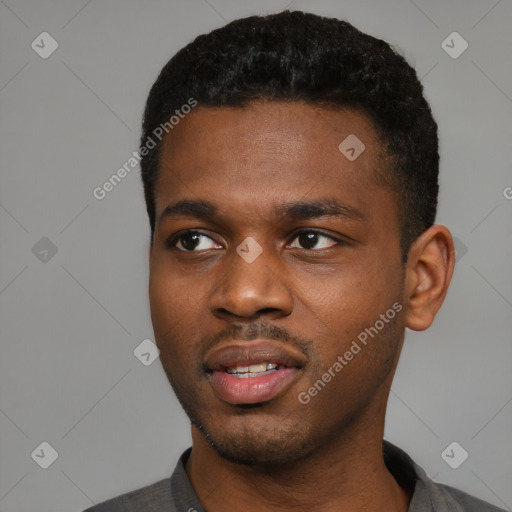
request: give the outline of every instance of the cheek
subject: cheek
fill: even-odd
[[[189,339],[195,331],[193,326],[197,324],[196,315],[197,302],[192,295],[192,288],[181,284],[168,272],[162,272],[156,264],[151,269],[149,283],[149,298],[151,317],[156,343],[161,352],[161,357],[170,361],[182,360],[188,356],[183,352],[192,347]]]
[[[363,256],[356,261],[351,261],[345,265],[341,264],[331,270],[327,275],[317,275],[297,274],[291,278],[291,285],[298,304],[310,310],[321,321],[325,321],[345,324],[349,318],[346,328],[360,320],[367,319],[384,312],[396,299],[401,289],[401,278],[402,270],[393,262],[387,262],[383,259],[371,260]]]
[[[351,346],[361,333],[375,325],[381,326],[380,315],[384,314],[397,302],[401,300],[401,280],[402,270],[395,264],[384,260],[365,263],[364,259],[351,268],[340,266],[338,271],[320,279],[300,279],[300,285],[295,287],[296,304],[295,317],[310,337],[318,341],[314,349],[322,367],[330,367],[339,355],[343,355]],[[364,350],[366,359],[370,354],[380,360],[386,359],[393,350],[396,334],[389,322],[385,324],[387,329],[380,330],[376,339],[382,339],[382,343],[378,343],[370,350]],[[350,366],[355,370],[358,364]]]

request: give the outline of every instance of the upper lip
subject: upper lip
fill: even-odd
[[[220,346],[207,353],[205,360],[205,367],[207,371],[223,370],[240,366],[247,366],[264,362],[271,363],[282,366],[302,368],[306,362],[306,357],[300,352],[288,345],[284,346],[281,342],[277,342],[268,340],[240,341],[236,340],[227,345]]]

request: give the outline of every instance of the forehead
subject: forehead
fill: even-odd
[[[159,174],[155,194],[157,219],[171,199],[193,196],[204,198],[205,193],[210,198],[240,206],[249,202],[253,205],[253,213],[264,208],[266,201],[274,206],[279,199],[295,200],[301,197],[339,197],[345,203],[352,201],[356,209],[373,199],[369,197],[380,189],[375,179],[375,173],[380,171],[384,161],[383,147],[370,118],[362,112],[321,107],[303,103],[266,102],[262,103],[254,102],[243,108],[211,108],[197,107],[180,121],[165,138],[161,152]]]
[[[198,149],[208,151],[213,158],[222,160],[223,156],[232,152],[249,151],[254,158],[258,153],[263,157],[270,155],[276,156],[275,152],[280,149],[293,149],[314,151],[314,145],[317,149],[317,158],[327,146],[333,155],[338,156],[338,145],[348,136],[353,136],[369,145],[369,153],[376,157],[382,145],[375,131],[373,122],[367,114],[352,109],[330,108],[299,102],[267,102],[253,102],[242,108],[229,107],[221,108],[197,107],[174,126],[163,142],[164,156],[178,159],[181,155],[176,153],[185,146],[189,147],[191,143]],[[190,154],[187,158],[194,158],[195,154]]]

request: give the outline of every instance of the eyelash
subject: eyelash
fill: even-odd
[[[214,241],[210,236],[200,230],[190,229],[191,230],[186,230],[170,237],[166,242],[166,247],[169,249],[176,249],[181,252],[192,253],[202,251],[188,251],[181,249],[177,249],[176,244],[181,238],[187,235],[197,234],[198,235],[204,236]],[[292,243],[300,234],[307,233],[313,233],[324,237],[332,241],[336,242],[336,244],[340,246],[347,245],[346,241],[337,238],[318,229],[302,229],[293,233],[291,240]],[[331,247],[324,249],[313,249],[299,248],[308,252],[313,251],[325,251]]]

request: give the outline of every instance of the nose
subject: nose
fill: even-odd
[[[247,261],[234,251],[230,258],[225,259],[225,269],[219,269],[218,282],[210,298],[210,308],[214,315],[220,318],[243,318],[253,320],[257,317],[264,314],[273,319],[290,315],[293,308],[293,300],[289,289],[280,276],[280,270],[275,256],[265,249],[252,263]]]

